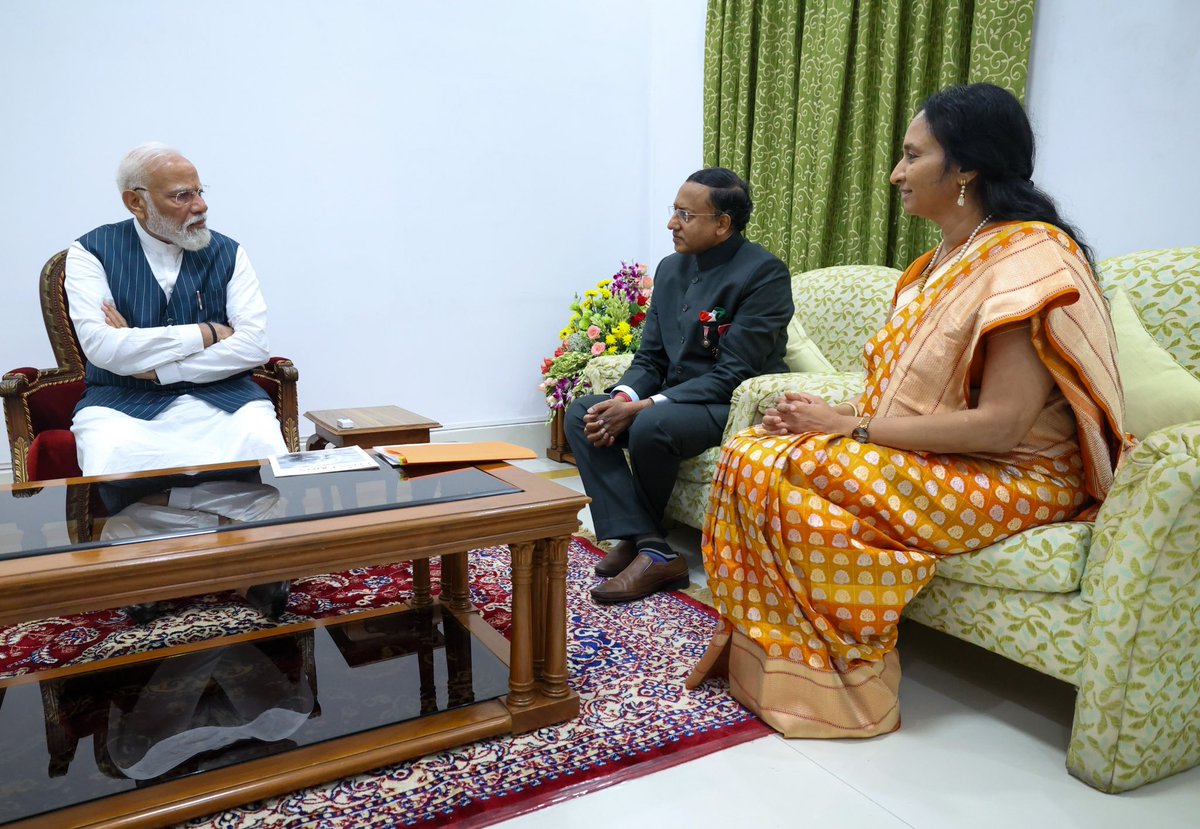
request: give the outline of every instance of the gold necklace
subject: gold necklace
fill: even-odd
[[[918,286],[918,292],[923,291],[942,251],[944,238],[938,244],[928,264],[922,273]],[[953,264],[957,265],[963,260],[975,238],[980,231],[991,219],[990,213],[975,227],[961,247],[961,251]]]

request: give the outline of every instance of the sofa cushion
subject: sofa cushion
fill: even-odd
[[[864,343],[875,333],[886,319],[893,290],[901,271],[884,266],[862,265],[828,267],[794,274],[792,278],[792,290],[795,315],[822,354],[837,371],[856,371],[862,368]]]
[[[836,371],[832,365],[805,331],[798,315],[793,315],[787,329],[787,345],[784,361],[791,372],[817,373]]]
[[[708,449],[696,457],[690,458],[682,462],[677,473],[677,481],[703,485],[707,488],[711,482],[721,447],[717,446]]]
[[[578,397],[587,394],[603,394],[609,388],[616,384],[630,365],[634,356],[631,352],[612,355],[601,355],[590,360],[585,366],[580,376],[585,386],[577,392]]]
[[[1114,286],[1109,293],[1109,307],[1117,337],[1119,368],[1123,385],[1126,410],[1125,429],[1141,439],[1160,428],[1200,419],[1200,379],[1195,378],[1149,335],[1124,290]]]
[[[1035,528],[1022,532],[972,553],[940,559],[936,570],[937,576],[955,581],[992,587],[1049,593],[1070,593],[1079,589],[1091,541],[1093,524],[1089,522],[1064,522]]]
[[[1124,290],[1146,330],[1182,366],[1195,376],[1200,376],[1200,246],[1145,251],[1107,259],[1097,263],[1097,271],[1106,294],[1111,294],[1111,287],[1119,286]]]

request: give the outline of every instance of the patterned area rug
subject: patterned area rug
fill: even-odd
[[[586,593],[597,580],[590,571],[601,553],[587,541],[575,539],[570,546],[568,575],[569,669],[572,686],[582,698],[579,719],[515,737],[490,739],[188,822],[187,827],[319,827],[330,829],[369,827],[482,827],[561,800],[693,759],[771,732],[733,700],[724,685],[708,682],[692,693],[683,688],[684,679],[705,648],[716,622],[712,609],[680,593],[659,594],[631,605],[597,606]],[[170,612],[149,625],[133,626],[120,611],[106,611],[0,628],[0,677],[271,626],[232,591],[171,603]],[[402,602],[411,584],[408,565],[390,565],[296,581],[283,623],[329,616]],[[472,600],[492,626],[506,633],[510,622],[506,549],[497,547],[471,553]]]

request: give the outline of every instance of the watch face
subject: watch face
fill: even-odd
[[[866,428],[860,426],[855,428],[851,433],[851,437],[859,443],[867,443],[869,439],[868,432]]]

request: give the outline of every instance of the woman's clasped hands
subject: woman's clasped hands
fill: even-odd
[[[847,416],[839,413],[822,398],[808,392],[785,392],[777,398],[774,406],[766,411],[761,426],[769,434],[779,436],[790,434],[813,433],[842,434]]]

